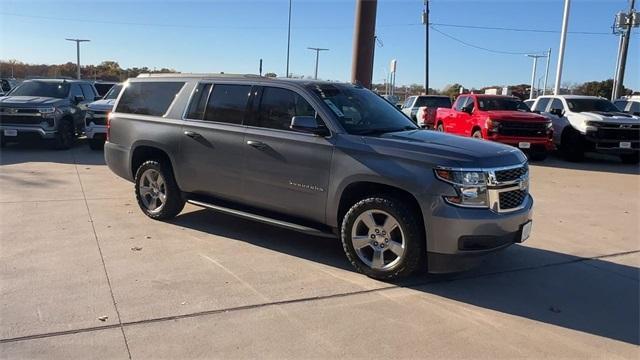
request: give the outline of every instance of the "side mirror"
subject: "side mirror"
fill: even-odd
[[[75,95],[77,96],[74,96],[74,101],[77,105],[78,104],[82,102],[85,100],[84,96],[79,95]]]
[[[402,110],[403,109],[403,105],[402,104],[398,104],[396,105],[395,105],[397,109]]]
[[[311,116],[293,116],[291,122],[290,129],[296,131],[314,134],[320,136],[325,136],[329,135],[329,131],[325,126],[319,125],[315,117]]]
[[[461,111],[469,114],[472,114],[473,110],[473,107],[470,106],[466,106],[462,108]]]
[[[551,109],[549,112],[549,113],[558,117],[562,117],[564,114],[564,110],[560,109]]]
[[[533,113],[539,114],[542,113],[538,110],[532,110]]]

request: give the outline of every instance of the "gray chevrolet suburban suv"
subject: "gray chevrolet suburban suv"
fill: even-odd
[[[7,96],[0,97],[0,144],[4,145],[8,142],[20,140],[26,138],[34,138],[52,140],[57,149],[68,149],[73,145],[75,138],[83,132],[86,108],[87,104],[99,98],[97,91],[90,82],[79,80],[55,79],[38,79],[24,81],[10,92]]]
[[[518,149],[500,144],[420,129],[396,108],[374,93],[357,85],[303,80],[276,79],[253,76],[165,74],[160,76],[146,75],[127,81],[109,118],[105,160],[112,171],[135,184],[135,194],[141,210],[152,219],[169,219],[180,213],[186,203],[307,233],[339,237],[349,260],[358,271],[378,279],[399,278],[424,269],[434,272],[449,272],[467,269],[488,254],[527,239],[531,230],[532,199],[528,191],[528,166],[524,154]]]

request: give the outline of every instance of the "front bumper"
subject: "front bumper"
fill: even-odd
[[[637,140],[637,134],[632,134],[635,136],[619,136],[616,138],[604,138],[596,133],[598,132],[587,132],[584,138],[585,140],[586,150],[592,150],[597,152],[616,155],[625,154],[632,154],[640,152],[640,140]],[[622,144],[628,145],[630,147],[621,147]]]
[[[134,175],[132,174],[130,162],[130,149],[124,147],[107,141],[104,147],[104,153],[105,161],[111,171],[112,171],[117,175],[129,181],[133,182]]]
[[[427,243],[428,271],[434,273],[446,273],[466,270],[478,264],[487,255],[507,247],[521,240],[522,226],[532,219],[533,198],[528,195],[521,209],[507,213],[497,213],[487,209],[462,208],[446,204],[440,196],[434,196],[431,200],[434,205],[430,214],[424,217]]]
[[[95,138],[106,139],[107,127],[102,125],[96,125],[95,123],[91,122],[85,126],[85,134],[88,139],[93,139],[95,136]]]
[[[9,140],[13,138],[17,139],[26,136],[37,136],[43,139],[54,139],[57,132],[57,130],[46,130],[40,127],[25,126],[19,125],[12,125],[9,124],[5,125],[0,125],[0,133],[4,138]],[[4,135],[5,130],[17,130],[17,137],[7,136]]]
[[[552,134],[547,137],[523,137],[507,136],[496,134],[489,134],[486,139],[497,142],[516,147],[518,147],[521,142],[530,143],[530,149],[535,150],[553,151],[555,148],[553,141],[553,138]]]

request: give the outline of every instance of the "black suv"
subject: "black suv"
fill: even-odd
[[[38,79],[24,81],[7,96],[0,98],[0,143],[3,145],[10,141],[16,141],[26,138],[52,139],[55,147],[59,149],[67,149],[72,146],[77,135],[82,133],[84,126],[84,120],[87,104],[100,97],[90,81],[59,79]]]

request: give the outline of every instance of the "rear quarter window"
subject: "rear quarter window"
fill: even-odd
[[[163,116],[167,111],[184,85],[184,82],[131,82],[125,88],[116,109],[116,112],[123,113],[157,116]]]

